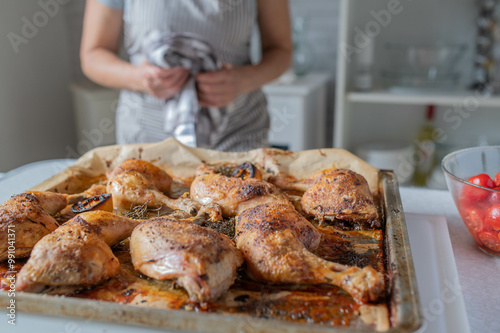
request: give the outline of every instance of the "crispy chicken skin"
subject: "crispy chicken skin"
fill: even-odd
[[[290,204],[288,197],[273,185],[267,182],[254,178],[243,179],[234,177],[229,177],[218,174],[207,173],[197,176],[191,184],[190,193],[191,198],[202,204],[216,203],[221,207],[223,216],[235,216],[244,210],[256,205],[268,202],[280,202]]]
[[[14,196],[0,205],[0,261],[4,260],[8,258],[8,253],[9,241],[15,240],[15,254],[16,258],[20,258],[28,256],[37,242],[43,237],[56,229],[59,225],[52,216],[67,205],[67,195],[49,192],[41,192],[34,191],[27,192]],[[9,239],[9,234],[15,235],[15,237]],[[9,224],[11,230],[9,233]]]
[[[378,216],[377,210],[374,204],[373,196],[364,177],[352,171],[341,169],[325,171],[320,179],[305,192],[301,200],[301,205],[304,212],[308,214],[312,215],[321,220],[326,219],[338,219],[352,221],[372,221],[377,220]]]
[[[135,229],[131,236],[130,245],[132,261],[135,269],[148,276],[157,280],[176,279],[177,283],[186,289],[191,300],[199,303],[214,301],[220,297],[233,283],[236,277],[236,269],[243,264],[243,256],[228,237],[211,229],[202,227],[191,223],[170,218],[154,218],[143,223]]]
[[[105,185],[95,184],[83,192],[86,197],[90,197],[107,193],[107,189]]]
[[[139,159],[128,159],[123,162],[118,166],[112,170],[108,171],[107,176],[109,180],[111,180],[120,174],[129,171],[135,171],[141,174],[152,183],[155,188],[161,192],[167,192],[170,188],[172,184],[172,178],[163,170],[149,162]]]
[[[268,182],[273,184],[279,188],[283,190],[288,190],[304,192],[306,191],[318,182],[326,175],[337,169],[325,169],[315,173],[310,177],[302,180],[298,180],[294,177],[290,175],[282,174],[275,175],[268,178]]]
[[[39,292],[46,287],[65,286],[92,286],[101,283],[117,274],[119,270],[119,261],[114,255],[110,247],[129,237],[132,231],[140,222],[103,211],[92,211],[78,215],[51,233],[42,238],[35,246],[29,259],[17,275],[17,290],[22,291]]]
[[[144,175],[135,171],[126,171],[118,175],[108,182],[107,191],[112,194],[114,207],[119,210],[128,210],[135,205],[146,205],[149,207],[156,207],[167,206],[173,209],[178,209],[194,215],[198,210],[199,204],[188,198],[171,199],[158,190]]]
[[[236,244],[243,254],[251,277],[259,281],[265,281],[273,283],[330,284],[341,287],[359,302],[376,301],[383,291],[384,278],[371,267],[360,268],[347,266],[324,260],[310,252],[318,246],[320,238],[319,232],[290,205],[275,203],[266,203],[244,211],[237,217],[236,236]]]

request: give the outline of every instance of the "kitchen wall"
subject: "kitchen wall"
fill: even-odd
[[[70,80],[70,62],[66,19],[59,5],[43,8],[37,0],[2,0],[0,16],[0,90],[0,172],[4,172],[21,165],[40,160],[66,157],[68,153],[67,147],[73,147],[75,143],[71,97],[68,87]]]
[[[69,45],[71,64],[71,76],[73,82],[76,82],[87,79],[86,78],[81,69],[79,58],[81,36],[83,25],[83,20],[85,5],[85,0],[78,0],[76,1],[72,1],[64,8],[67,19],[66,21],[68,30],[69,37]]]
[[[326,135],[325,142],[330,145],[333,141],[334,98],[335,94],[334,80],[336,73],[337,51],[338,29],[340,2],[339,0],[290,0],[290,5],[292,21],[298,17],[305,18],[307,33],[306,32],[307,47],[311,52],[313,57],[311,70],[329,73],[332,78],[328,88],[327,107],[328,111],[324,123],[326,127]]]
[[[290,6],[292,18],[302,17],[306,19],[308,47],[312,53],[313,57],[313,63],[312,70],[322,71],[326,71],[330,73],[334,76],[336,71],[336,62],[338,31],[338,19],[340,4],[340,0],[290,0]]]

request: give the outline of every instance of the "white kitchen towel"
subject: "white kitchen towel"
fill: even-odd
[[[192,147],[211,147],[210,134],[217,131],[226,113],[226,108],[201,108],[198,103],[195,75],[201,72],[215,71],[220,69],[222,65],[209,44],[197,35],[189,33],[165,33],[155,30],[150,33],[145,40],[143,46],[144,53],[151,64],[164,68],[182,67],[190,71],[191,75],[188,81],[179,93],[165,102],[165,116],[164,131],[169,133],[182,143]]]

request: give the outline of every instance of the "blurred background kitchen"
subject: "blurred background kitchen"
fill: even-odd
[[[334,147],[348,149],[379,168],[394,169],[402,184],[447,188],[438,163],[446,153],[463,147],[500,144],[500,51],[499,4],[493,0],[290,0],[295,55],[293,68],[275,82],[263,87],[268,99],[271,118],[270,141],[276,147],[293,150]],[[0,131],[0,172],[6,172],[27,163],[56,158],[75,158],[95,147],[114,143],[114,113],[119,92],[97,86],[86,79],[80,70],[79,49],[85,0],[4,0],[0,6]],[[256,31],[252,57],[259,59],[258,36]],[[238,5],[234,0],[219,0],[227,2],[227,6]]]

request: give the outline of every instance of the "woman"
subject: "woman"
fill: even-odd
[[[148,64],[140,45],[151,30],[174,33],[185,32],[201,36],[213,47],[218,58],[225,64],[221,70],[196,75],[198,102],[203,107],[226,107],[231,111],[226,114],[218,132],[213,134],[210,148],[227,151],[243,151],[268,145],[269,118],[266,107],[266,101],[260,87],[278,77],[290,66],[292,50],[290,34],[288,0],[87,0],[85,14],[81,48],[82,69],[89,78],[102,85],[122,90],[117,111],[116,122],[117,140],[119,144],[160,141],[172,135],[163,130],[164,115],[163,106],[166,100],[174,96],[182,89],[191,74],[184,68],[165,69]],[[262,60],[256,65],[250,64],[249,51],[251,35],[256,23],[260,29],[262,48]],[[123,30],[124,44],[130,59],[130,63],[120,59],[118,54]]]

